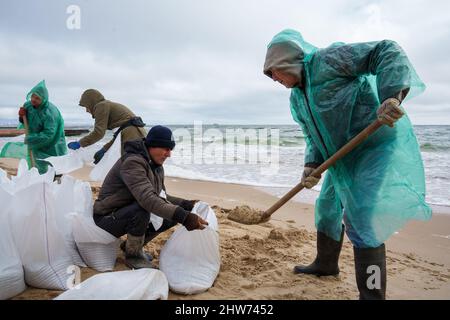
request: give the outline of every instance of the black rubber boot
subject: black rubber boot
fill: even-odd
[[[152,268],[152,264],[148,259],[143,253],[144,236],[134,236],[128,233],[127,240],[125,244],[125,264],[132,269]]]
[[[376,248],[358,248],[354,247],[355,271],[357,285],[360,294],[359,297],[360,300],[385,300],[386,290],[386,255],[385,246],[384,244]]]
[[[317,254],[315,259],[313,263],[307,266],[294,266],[294,274],[313,274],[319,276],[335,276],[339,274],[339,270],[338,263],[340,253],[342,246],[345,228],[342,224],[342,230],[341,237],[339,242],[327,236],[323,233],[318,231],[317,234]]]

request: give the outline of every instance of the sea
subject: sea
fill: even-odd
[[[305,148],[305,139],[303,133],[297,125],[233,125],[203,124],[198,122],[193,124],[179,125],[167,125],[173,130],[176,146],[172,153],[171,158],[164,164],[166,175],[171,177],[247,185],[252,186],[274,195],[280,197],[299,182],[302,174]],[[425,169],[426,183],[426,201],[435,207],[441,208],[443,212],[450,212],[450,125],[415,125],[414,128],[420,147]],[[321,183],[312,190],[304,190],[297,195],[294,200],[310,203],[314,203],[320,191]],[[66,123],[66,128],[82,128],[89,129],[89,125],[77,123]],[[112,132],[108,132],[102,140],[96,144],[100,147],[112,138]],[[13,126],[13,120],[0,120],[0,127]],[[6,142],[11,141],[16,138],[0,138],[0,150]],[[81,137],[66,137],[67,142],[78,140]]]

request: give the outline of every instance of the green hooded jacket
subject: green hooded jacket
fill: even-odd
[[[36,160],[36,166],[41,174],[47,171],[49,163],[42,160],[51,156],[61,156],[67,154],[67,150],[64,131],[64,121],[57,107],[49,101],[48,91],[43,80],[34,87],[27,95],[27,100],[24,106],[27,111],[27,117],[29,128],[29,133],[25,141],[31,149]],[[39,96],[42,100],[41,104],[37,107],[33,106],[30,101],[32,94]]]
[[[350,44],[337,43],[323,49],[319,49],[304,41],[300,33],[294,30],[285,30],[275,36],[268,47],[264,69],[264,73],[270,77],[276,68],[298,76],[300,85],[291,90],[290,105],[293,119],[301,125],[306,140],[305,163],[321,163],[331,156],[377,118],[376,112],[381,102],[390,97],[410,98],[423,91],[425,87],[401,47],[393,41],[385,41]],[[342,229],[342,221],[345,211],[345,220],[350,224],[365,247],[378,247],[410,219],[427,220],[431,218],[431,210],[425,201],[425,184],[424,169],[419,146],[409,118],[406,114],[392,128],[384,126],[327,171],[315,209],[317,229],[339,242]]]

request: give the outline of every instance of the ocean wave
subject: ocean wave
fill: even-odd
[[[429,200],[431,201],[427,201],[427,204],[434,206],[443,207],[448,208],[450,212],[450,202],[441,201],[437,200]]]
[[[448,145],[440,145],[429,143],[424,143],[420,145],[421,152],[422,151],[437,151],[441,152],[450,151],[450,146]]]
[[[186,179],[195,180],[215,182],[244,185],[259,187],[266,187],[287,188],[291,188],[292,185],[271,183],[255,182],[238,179],[231,179],[215,177],[211,177],[198,172],[193,171],[176,166],[172,165],[164,165],[166,175],[170,177]]]

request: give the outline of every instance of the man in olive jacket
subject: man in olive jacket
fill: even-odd
[[[82,95],[80,99],[79,105],[86,108],[86,112],[90,113],[95,120],[95,126],[93,131],[78,141],[70,142],[68,145],[69,148],[75,150],[81,147],[90,146],[103,138],[107,130],[119,128],[115,133],[115,137],[120,132],[122,144],[121,150],[123,156],[125,142],[136,139],[145,138],[146,134],[143,123],[140,117],[136,117],[132,111],[124,105],[114,102],[105,99],[103,95],[96,89],[87,89]],[[114,138],[102,147],[94,156],[94,163],[98,163],[106,152],[114,142]]]
[[[140,268],[151,267],[151,256],[144,254],[143,246],[160,233],[179,223],[183,224],[189,231],[205,228],[208,223],[197,215],[190,212],[195,202],[167,195],[164,183],[164,170],[162,165],[170,155],[175,145],[171,129],[161,126],[154,126],[149,132],[146,138],[125,142],[125,153],[115,164],[109,172],[104,181],[97,199],[94,204],[94,221],[98,226],[117,237],[127,234],[127,240],[121,247],[125,251],[126,263],[130,268]],[[164,218],[161,227],[156,230],[150,220],[151,214]]]

